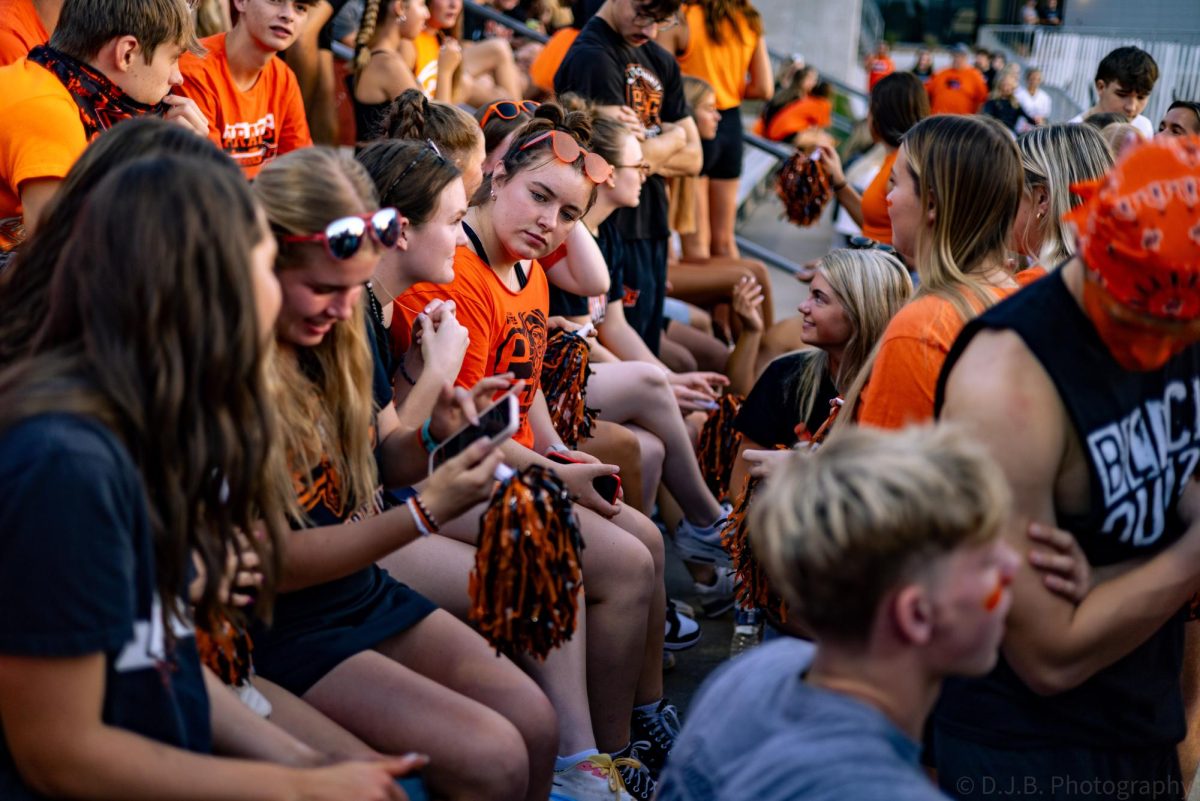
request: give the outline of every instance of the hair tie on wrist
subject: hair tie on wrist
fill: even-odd
[[[431,454],[437,447],[439,443],[433,437],[431,431],[431,417],[425,421],[420,430],[420,436],[422,445],[427,454]]]

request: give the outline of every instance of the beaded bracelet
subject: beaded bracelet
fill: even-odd
[[[416,496],[412,496],[406,502],[406,506],[409,510],[415,525],[421,537],[428,537],[433,533],[425,524],[417,505],[414,501]]]
[[[440,529],[440,525],[436,519],[429,511],[422,501],[419,495],[410,496],[410,501],[413,501],[419,510],[426,523],[433,533],[437,533]]]

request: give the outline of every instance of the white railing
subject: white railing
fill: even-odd
[[[1175,99],[1200,100],[1200,33],[1187,31],[1177,33],[1122,31],[1113,29],[1053,28],[1014,26],[982,26],[979,37],[980,45],[991,49],[1002,49],[1025,66],[1039,66],[1042,70],[1045,84],[1060,90],[1081,109],[1089,108],[1095,103],[1094,80],[1096,66],[1109,51],[1122,46],[1137,46],[1151,54],[1159,66],[1160,77],[1144,113],[1155,126]]]

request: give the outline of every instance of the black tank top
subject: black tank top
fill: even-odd
[[[371,104],[359,102],[355,95],[355,87],[354,74],[346,75],[345,83],[352,103],[355,120],[355,141],[360,143],[377,140],[385,135],[384,123],[392,107],[394,100]],[[371,52],[372,56],[386,51],[377,50]]]
[[[1179,496],[1200,459],[1200,347],[1193,346],[1172,358],[1161,370],[1140,373],[1123,370],[1115,361],[1067,288],[1059,270],[1032,284],[968,323],[949,353],[938,383],[936,408],[940,413],[946,378],[973,337],[981,330],[1006,329],[1017,333],[1054,382],[1089,463],[1091,509],[1083,516],[1060,515],[1057,524],[1073,533],[1094,567],[1152,555],[1177,540],[1184,530],[1176,509]],[[959,736],[1000,747],[1019,748],[1041,745],[1136,749],[1172,746],[1185,735],[1180,683],[1184,613],[1183,609],[1139,648],[1074,689],[1052,697],[1036,696],[1002,658],[993,673],[981,679],[947,681],[935,722]]]

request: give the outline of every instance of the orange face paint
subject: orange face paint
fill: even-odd
[[[1012,579],[1007,573],[1001,573],[997,578],[997,582],[994,588],[985,598],[983,602],[983,608],[988,612],[995,612],[1000,606],[1004,596],[1005,591],[1011,583]]]

